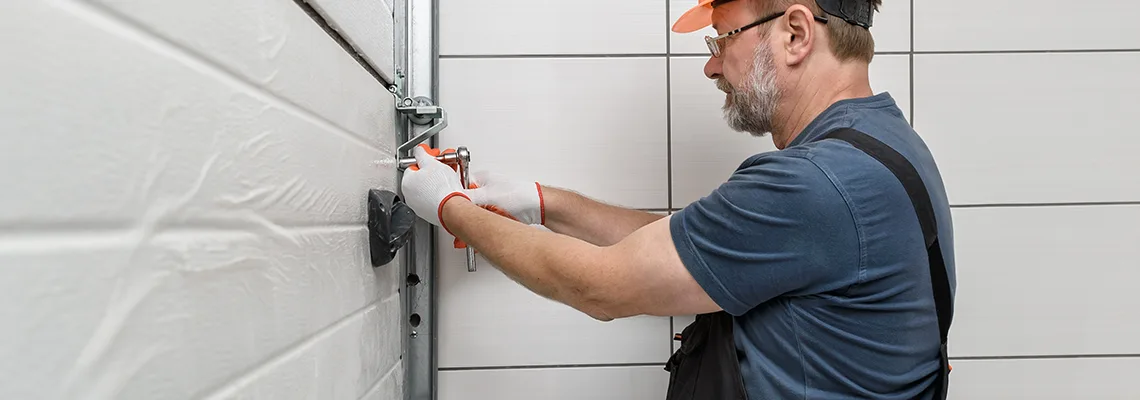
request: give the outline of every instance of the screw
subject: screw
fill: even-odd
[[[418,335],[417,331],[413,330],[410,335],[412,338],[416,338]]]

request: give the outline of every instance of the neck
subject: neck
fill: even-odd
[[[823,68],[806,71],[794,78],[784,92],[797,94],[782,100],[778,106],[772,136],[775,146],[780,149],[787,147],[804,129],[824,111],[837,101],[853,98],[868,97],[873,95],[868,78],[868,65],[854,62],[842,64],[836,62]]]

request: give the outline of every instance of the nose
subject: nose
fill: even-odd
[[[722,75],[722,62],[720,58],[710,56],[704,67],[704,74],[710,79],[716,79]]]

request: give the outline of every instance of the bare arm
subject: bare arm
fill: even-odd
[[[654,222],[637,229],[631,227],[642,219],[616,211],[613,215],[622,215],[622,229],[597,229],[605,234],[616,236],[624,229],[633,231],[612,245],[600,246],[568,236],[537,229],[486,211],[463,198],[457,197],[445,202],[441,213],[443,222],[456,236],[477,249],[488,260],[511,278],[539,295],[566,304],[602,321],[638,315],[688,315],[720,310],[684,267],[672,242],[667,218],[655,218]]]
[[[543,193],[546,210],[546,227],[555,232],[574,237],[598,246],[607,246],[617,243],[637,230],[664,217],[661,215],[604,204],[573,192],[561,189],[543,186]]]

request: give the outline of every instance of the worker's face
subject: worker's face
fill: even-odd
[[[704,68],[706,76],[716,81],[718,88],[727,94],[722,108],[726,121],[732,129],[761,136],[772,131],[772,120],[780,95],[777,83],[777,71],[766,33],[772,24],[768,23],[748,29],[720,42],[720,57],[711,57]],[[715,8],[712,19],[714,28],[720,34],[745,26],[759,18],[746,1],[737,1]]]

